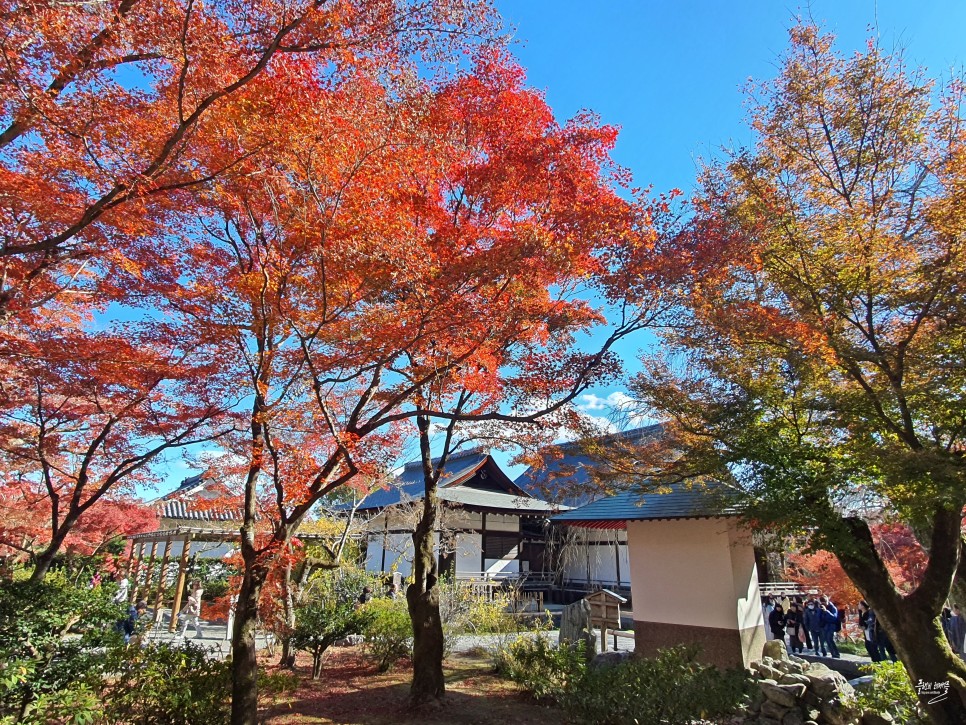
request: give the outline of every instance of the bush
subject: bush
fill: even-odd
[[[376,661],[381,672],[388,671],[400,658],[411,655],[412,641],[412,626],[406,602],[403,598],[392,599],[380,598],[371,600],[362,609],[368,619],[364,632],[366,639],[365,646],[367,651]]]
[[[337,640],[352,634],[359,634],[366,630],[372,619],[371,609],[367,607],[357,609],[354,602],[337,600],[331,593],[296,608],[296,625],[291,638],[291,645],[297,649],[308,651],[313,655],[312,677],[317,680],[321,674],[322,658],[326,650]]]
[[[658,651],[656,658],[637,658],[617,666],[589,669],[578,685],[562,702],[576,720],[590,723],[627,724],[643,722],[683,724],[702,719],[712,719],[733,714],[743,707],[751,693],[750,683],[742,670],[722,670],[695,662],[697,648],[674,647]]]
[[[501,634],[516,633],[519,629],[517,622],[507,611],[509,602],[506,595],[498,593],[491,598],[473,590],[469,584],[446,579],[439,583],[440,616],[443,630],[445,652],[449,654],[457,637],[466,634],[475,634],[490,633]]]
[[[114,625],[126,615],[126,605],[113,604],[111,587],[90,588],[71,584],[60,572],[51,572],[43,583],[15,582],[0,588],[0,724],[94,723],[171,724],[215,723],[228,721],[227,697],[230,691],[229,671],[226,663],[208,661],[203,649],[188,644],[181,649],[159,644],[143,648],[125,646]]]
[[[742,670],[722,670],[695,662],[696,648],[677,647],[661,651],[652,659],[638,658],[616,666],[591,668],[587,665],[582,642],[575,646],[554,646],[542,634],[535,637],[521,636],[507,646],[498,649],[496,663],[501,674],[518,683],[539,699],[552,701],[562,706],[578,722],[610,724],[663,723],[670,725],[690,723],[696,720],[717,718],[735,713],[745,705],[751,693],[751,686]]]
[[[23,581],[9,583],[0,589],[0,722],[91,722],[99,711],[99,703],[90,694],[98,688],[105,670],[105,648],[119,645],[121,638],[114,630],[113,624],[124,616],[124,607],[111,603],[111,591],[104,587],[92,589],[71,584],[61,572],[51,572],[44,582],[33,584]]]
[[[495,653],[495,665],[501,674],[521,685],[539,699],[560,702],[565,701],[586,675],[587,664],[583,643],[559,646],[553,645],[545,635],[539,634],[535,636],[522,635],[503,646],[498,647]]]
[[[188,641],[178,646],[167,644],[152,644],[142,647],[117,648],[111,654],[111,681],[105,688],[104,703],[109,722],[137,725],[193,725],[197,723],[224,723],[228,721],[231,686],[229,663],[221,661],[209,660],[205,649]]]
[[[913,725],[923,722],[918,716],[917,707],[919,700],[902,662],[879,662],[859,667],[862,671],[872,675],[872,682],[858,690],[856,705],[863,712],[870,712],[882,715],[891,715],[894,721]]]

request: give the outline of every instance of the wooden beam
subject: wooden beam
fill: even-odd
[[[144,542],[140,542],[132,546],[132,553],[135,546],[137,549],[137,554],[128,574],[130,587],[128,601],[133,604],[136,600],[136,597],[139,586],[139,579],[142,560],[145,546]]]
[[[164,543],[163,553],[159,573],[157,588],[154,601],[154,623],[156,624],[160,621],[161,613],[160,611],[163,599],[163,593],[169,559],[169,554],[171,539],[167,538]]]
[[[146,569],[145,570],[145,579],[143,585],[144,596],[145,601],[150,592],[151,582],[153,575],[153,568],[158,546],[156,542],[151,542],[151,551]],[[140,594],[140,590],[136,593]],[[134,600],[136,603],[137,599]]]
[[[486,569],[485,561],[486,545],[486,518],[487,514],[484,510],[481,515],[481,550],[480,569],[485,575]]]
[[[180,611],[186,575],[186,570],[189,558],[192,540],[191,534],[187,534],[183,542],[183,547],[179,563],[178,575],[176,580],[174,596],[168,630],[170,632],[174,632],[176,627],[178,615]]]

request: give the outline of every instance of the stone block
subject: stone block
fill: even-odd
[[[782,685],[778,684],[774,685],[767,685],[758,683],[767,700],[778,703],[784,707],[794,707],[799,699],[806,693],[806,686],[802,684]]]
[[[761,716],[773,718],[779,722],[781,722],[785,715],[791,708],[786,707],[770,700],[767,700],[762,703],[761,712]]]
[[[788,654],[787,649],[783,640],[768,640],[763,647],[763,659],[770,657],[774,660],[788,661]]]

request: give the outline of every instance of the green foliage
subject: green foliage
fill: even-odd
[[[450,651],[456,638],[465,634],[505,634],[516,633],[519,629],[518,622],[508,613],[509,599],[506,594],[496,593],[492,598],[484,595],[466,583],[444,579],[438,584],[439,590],[440,612],[446,653]]]
[[[230,668],[227,662],[208,659],[206,651],[199,646],[186,642],[176,647],[168,644],[152,644],[142,647],[119,648],[112,651],[110,661],[112,677],[104,698],[109,722],[143,725],[192,725],[196,723],[221,723],[229,721]]]
[[[380,671],[387,671],[401,658],[410,655],[412,646],[412,626],[406,602],[403,598],[392,599],[386,598],[372,599],[362,609],[368,619],[364,632],[366,639],[366,650],[377,661]]]
[[[313,656],[313,677],[318,678],[321,668],[321,658],[325,651],[338,639],[365,631],[372,619],[369,609],[365,607],[357,608],[353,602],[341,600],[331,596],[325,596],[296,608],[296,625],[291,638],[291,643],[294,648],[311,652]]]
[[[563,706],[573,719],[579,722],[612,724],[665,723],[672,725],[726,716],[735,713],[747,702],[751,689],[745,674],[739,670],[722,671],[695,661],[696,649],[683,647],[660,650],[654,659],[637,658],[619,665],[592,668],[587,665],[582,643],[575,646],[554,646],[543,634],[535,637],[522,636],[497,651],[496,665],[501,674],[517,682],[539,699],[549,700]]]
[[[913,725],[923,722],[917,715],[918,698],[903,664],[899,662],[880,662],[862,666],[860,670],[872,675],[872,682],[858,690],[856,707],[863,712],[871,712],[881,715],[891,715],[895,722]]]
[[[750,685],[744,672],[737,670],[722,670],[696,662],[696,648],[675,647],[659,651],[654,659],[636,658],[622,665],[589,669],[576,688],[569,692],[563,703],[576,720],[583,722],[620,725],[647,722],[683,725],[698,720],[713,719],[733,714],[745,704],[750,694]]]
[[[299,678],[296,673],[284,670],[277,670],[272,672],[268,672],[263,669],[259,669],[258,676],[258,688],[260,695],[264,694],[277,699],[278,698],[294,692],[298,689],[299,683]]]
[[[554,646],[543,633],[536,636],[520,635],[505,646],[497,648],[495,655],[495,665],[501,674],[521,685],[539,699],[547,699],[558,702],[566,701],[579,685],[586,673],[587,665],[583,642],[570,646]]]
[[[14,581],[0,590],[0,720],[13,718],[12,722],[45,722],[64,719],[59,715],[64,704],[76,699],[77,707],[68,706],[65,712],[70,721],[82,722],[85,715],[84,702],[92,702],[88,694],[96,688],[105,670],[104,648],[119,644],[120,636],[114,631],[113,624],[125,615],[124,608],[111,602],[112,589],[101,587],[94,589],[72,585],[60,572],[53,572],[42,583],[34,584],[24,581]]]
[[[71,584],[61,572],[53,572],[40,584],[17,581],[0,589],[0,725],[45,725],[52,722],[82,725],[88,723],[177,724],[226,722],[227,718],[227,697],[230,690],[228,665],[207,660],[203,649],[187,644],[181,649],[159,644],[146,647],[124,647],[114,623],[126,616],[126,606],[112,603],[112,587],[91,588]]]

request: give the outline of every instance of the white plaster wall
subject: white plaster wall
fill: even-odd
[[[517,573],[520,571],[519,562],[515,557],[517,556],[518,548],[514,547],[508,552],[507,557],[500,559],[486,559],[484,562],[486,572],[491,573]]]
[[[729,532],[735,593],[737,600],[737,612],[738,628],[743,629],[758,626],[764,626],[764,622],[759,585],[752,541],[750,532],[738,526],[732,520]]]
[[[389,534],[385,557],[385,571],[391,571],[395,563],[395,569],[401,576],[406,577],[410,575],[412,570],[413,550],[411,535],[407,533]]]
[[[630,583],[630,577],[629,548],[625,540],[619,545],[620,568],[620,583],[623,585]]]
[[[470,533],[457,535],[457,544],[455,554],[456,574],[476,572],[480,571],[482,536],[477,533]]]
[[[761,625],[761,611],[758,605],[758,584],[750,538],[739,534],[733,519],[686,519],[684,520],[628,522],[629,561],[635,620],[735,629]]]
[[[477,529],[481,528],[482,520],[481,512],[470,512],[460,509],[444,509],[441,515],[443,526],[449,529]]]
[[[598,581],[612,582],[617,582],[617,553],[615,550],[615,544],[609,545],[598,545],[591,547],[592,579]]]
[[[369,535],[367,538],[365,567],[367,572],[382,572],[383,535]]]

